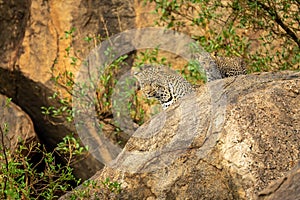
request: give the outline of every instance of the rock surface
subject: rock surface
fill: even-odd
[[[282,199],[287,200],[291,200],[300,199],[300,181],[299,183],[300,177],[300,162],[298,162],[298,164],[294,169],[278,180],[274,181],[269,186],[259,193],[258,198],[258,200],[280,200]]]
[[[29,116],[16,105],[12,102],[8,103],[7,99],[8,98],[0,94],[0,125],[4,135],[3,136],[4,140],[2,141],[2,136],[0,132],[0,145],[2,146],[3,142],[6,148],[13,154],[14,152],[20,144],[25,145],[31,143],[31,142],[36,143],[38,140],[36,133],[35,133],[33,124]],[[7,124],[7,133],[5,130],[5,124]]]
[[[138,129],[128,142],[115,162],[96,173],[91,179],[102,185],[102,181],[108,178],[121,184],[122,192],[116,195],[103,195],[103,190],[96,187],[87,189],[92,195],[90,199],[97,197],[101,199],[201,199],[253,199],[273,181],[282,178],[286,172],[292,169],[299,159],[300,143],[300,72],[281,72],[279,73],[267,73],[243,76],[214,81],[198,89],[197,93],[188,96],[172,106],[165,112],[161,112]],[[60,199],[68,199],[68,194]]]

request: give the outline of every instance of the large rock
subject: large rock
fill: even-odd
[[[42,142],[52,150],[63,137],[75,131],[74,126],[57,119],[51,119],[51,123],[41,112],[41,106],[60,106],[56,101],[49,100],[48,96],[52,96],[56,88],[51,80],[52,76],[51,71],[56,74],[63,73],[65,69],[74,70],[68,59],[63,58],[66,54],[65,49],[70,46],[75,47],[71,49],[70,56],[79,57],[83,59],[89,52],[89,45],[82,39],[87,36],[99,36],[105,38],[107,34],[112,35],[131,28],[135,28],[135,14],[133,6],[133,0],[122,0],[112,1],[108,0],[100,1],[66,1],[54,0],[46,1],[42,0],[30,1],[13,0],[11,1],[0,1],[0,24],[1,28],[0,49],[0,93],[12,98],[14,103],[20,106],[31,118],[33,122],[37,133]],[[75,167],[75,174],[79,177],[86,179],[92,175],[103,166],[89,154],[79,159]],[[74,27],[76,29],[73,40],[64,40],[65,32],[70,30]]]
[[[107,177],[112,182],[116,181],[121,184],[122,192],[117,195],[108,195],[103,193],[103,189],[90,188],[91,199],[96,196],[101,199],[109,198],[132,199],[253,199],[274,180],[280,179],[287,172],[292,169],[299,159],[300,137],[300,72],[280,72],[243,76],[215,81],[199,88],[197,93],[189,95],[166,111],[160,113],[136,131],[114,163],[97,172],[91,179],[103,186],[103,182]],[[67,195],[60,199],[68,199]]]
[[[26,145],[30,143],[37,144],[38,140],[36,133],[35,133],[33,124],[29,116],[16,105],[8,100],[8,98],[0,94],[0,124],[2,132],[0,132],[0,146],[4,145],[6,149],[9,149],[12,154],[14,154],[19,145]],[[3,142],[2,140],[3,137]]]

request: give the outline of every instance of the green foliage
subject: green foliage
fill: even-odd
[[[77,30],[75,29],[77,28],[73,27],[69,30],[65,31],[65,34],[64,38],[67,39],[71,37],[74,37],[73,33]]]
[[[137,68],[141,67],[146,64],[157,64],[161,65],[170,66],[170,63],[168,63],[166,58],[164,57],[163,57],[160,59],[158,59],[159,49],[159,47],[157,47],[153,49],[147,49],[143,51],[138,52],[137,57],[136,55],[135,61],[133,65],[134,69],[136,66]]]
[[[121,183],[120,183],[116,181],[112,182],[111,180],[110,182],[110,178],[106,178],[105,181],[102,181],[102,184],[110,191],[114,193],[120,193],[121,191]]]
[[[59,92],[55,92],[49,99],[51,99],[55,100],[59,103],[58,106],[47,106],[49,107],[42,106],[41,109],[41,113],[50,120],[49,116],[53,117],[54,118],[62,118],[66,120],[67,122],[71,122],[73,121],[74,113],[72,108],[70,107],[71,103],[71,99],[66,97],[62,98]]]
[[[105,180],[100,182],[100,183],[94,180],[86,180],[86,181],[82,183],[81,187],[80,187],[73,191],[69,198],[70,200],[80,199],[84,200],[85,199],[103,199],[103,197],[114,196],[118,195],[122,192],[121,183],[120,183],[116,181],[110,181],[110,178],[106,178]]]
[[[82,200],[87,199],[92,199],[90,198],[94,195],[91,195],[91,190],[96,189],[100,189],[100,187],[98,187],[97,182],[93,180],[87,180],[82,183],[82,187],[75,190],[74,190],[70,196],[70,198],[71,200],[75,200],[82,199]],[[95,193],[94,199],[99,199]]]
[[[81,146],[79,139],[74,137],[73,134],[72,134],[65,136],[62,141],[63,142],[58,143],[56,148],[55,149],[56,153],[57,153],[63,158],[64,158],[68,166],[71,162],[76,162],[76,157],[74,156],[78,156],[83,154],[87,152],[88,151],[88,147],[87,146],[85,147]]]
[[[72,168],[70,167],[71,157],[67,165],[63,166],[56,161],[55,156],[55,152],[47,152],[44,147],[44,146],[38,143],[37,144],[33,143],[27,144],[23,143],[18,146],[18,148],[12,153],[3,143],[1,147],[0,162],[0,167],[1,171],[0,178],[1,192],[0,199],[53,199],[58,197],[65,192],[73,188],[71,182],[75,183],[75,186],[80,183],[80,179],[75,178],[72,172]],[[80,152],[80,147],[73,147],[69,140],[75,140],[70,137],[63,140],[63,141],[55,151],[59,152],[64,148],[58,148],[63,146],[68,148],[68,153],[71,154]],[[6,124],[3,129],[0,126],[0,130],[2,137],[7,134],[9,131]],[[37,154],[41,156],[38,161],[34,160],[31,155],[37,155]]]
[[[186,27],[199,27],[198,32],[191,32],[193,38],[200,42],[206,51],[211,52],[216,52],[223,56],[240,56],[245,59],[249,66],[249,71],[267,71],[291,69],[299,69],[300,29],[299,17],[300,5],[298,1],[294,0],[270,0],[272,1],[262,0],[257,1],[251,0],[244,1],[232,0],[228,1],[188,0],[145,0],[144,3],[155,3],[155,11],[160,17],[156,24],[180,31],[186,32]]]
[[[109,60],[113,60],[113,62],[109,64],[105,64],[103,68],[104,70],[101,74],[99,78],[100,82],[99,81],[99,85],[96,90],[97,96],[97,105],[98,115],[101,116],[106,115],[104,114],[110,112],[111,108],[111,97],[113,93],[113,91],[117,82],[116,76],[119,72],[121,67],[125,65],[125,61],[128,57],[128,55],[124,55],[119,57],[119,58],[114,59],[114,54],[110,51],[112,50],[108,50],[104,52],[108,58],[109,56]]]
[[[0,199],[50,199],[48,200],[56,199],[66,192],[72,190],[82,182],[73,175],[73,170],[70,165],[76,161],[73,159],[75,155],[80,155],[85,152],[86,148],[80,146],[79,141],[71,135],[65,137],[52,152],[46,151],[45,147],[39,143],[33,143],[25,144],[24,142],[17,147],[13,152],[5,146],[3,138],[8,134],[9,130],[7,123],[0,127],[0,131],[2,139],[2,143],[0,147],[0,168],[1,172],[0,177]],[[113,182],[108,178],[101,182],[104,187],[99,187],[95,181],[85,181],[80,189],[74,191],[70,198],[71,199],[85,199],[91,197],[90,189],[97,189],[108,194],[113,193],[117,194],[121,192],[121,184],[115,181]],[[59,154],[67,160],[66,165],[62,165],[56,161],[55,154]],[[31,155],[40,155],[38,160]]]
[[[127,65],[125,61],[128,57],[128,55],[124,55],[117,58],[115,57],[115,53],[112,49],[108,49],[104,52],[107,62],[97,68],[100,77],[91,77],[90,83],[88,80],[84,83],[75,83],[74,81],[75,77],[73,72],[77,71],[85,61],[81,57],[73,55],[75,51],[73,45],[72,45],[76,29],[74,27],[69,31],[65,31],[65,36],[60,38],[60,39],[70,43],[65,50],[65,54],[61,60],[59,61],[65,65],[65,71],[61,71],[61,66],[60,69],[56,69],[59,60],[57,59],[54,61],[52,69],[52,79],[57,86],[57,90],[50,99],[56,100],[60,104],[55,106],[54,105],[41,107],[42,113],[51,121],[52,118],[59,118],[69,122],[73,122],[74,112],[77,112],[72,108],[70,106],[72,102],[72,97],[74,97],[74,88],[83,96],[81,106],[86,111],[96,109],[98,120],[99,118],[99,125],[102,126],[104,116],[111,116],[111,95],[113,94],[113,90],[116,84],[116,76],[120,71],[121,66]],[[95,48],[96,46],[106,38],[99,36],[87,36],[82,40],[86,41],[89,49]],[[96,89],[96,97],[86,96],[90,88]],[[94,82],[93,78],[98,79]],[[90,105],[92,101],[94,105]]]
[[[9,107],[10,104],[12,100],[12,98],[6,98],[6,101],[4,107]]]
[[[19,140],[17,147],[10,146],[8,139],[6,144],[4,138],[7,138],[10,130],[8,124],[4,122],[0,127],[1,144],[0,147],[0,189],[1,187],[0,199],[55,199],[67,191],[80,184],[81,180],[76,178],[73,174],[73,170],[70,165],[75,162],[74,157],[76,155],[82,155],[87,149],[79,145],[79,141],[71,135],[65,137],[52,152],[47,151],[44,145],[34,141],[31,142]],[[56,156],[57,154],[66,159],[66,164],[64,165],[56,161]],[[9,107],[12,99],[8,97],[4,106]]]
[[[198,62],[194,60],[190,60],[186,66],[181,70],[179,71],[185,79],[189,81],[190,83],[195,84],[200,84],[200,83],[205,81],[206,79],[205,73],[199,63],[200,62]]]

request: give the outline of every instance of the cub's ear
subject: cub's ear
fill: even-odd
[[[141,90],[141,86],[138,82],[137,80],[135,83],[135,85],[137,89],[137,90]]]

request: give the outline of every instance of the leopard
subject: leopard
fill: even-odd
[[[246,65],[243,58],[237,57],[226,57],[216,56],[212,56],[212,57],[216,63],[222,78],[225,78],[234,76],[243,75],[247,74]]]
[[[197,87],[193,85],[176,72],[167,67],[162,65],[154,66],[149,64],[143,66],[140,71],[134,72],[134,76],[138,81],[140,88],[144,94],[148,98],[154,98],[158,100],[162,106],[163,109],[165,110],[184,96],[191,93],[195,91]],[[201,57],[199,55],[196,57],[201,65],[206,65],[208,70],[206,72],[208,76],[207,81],[208,82],[219,79],[246,74],[246,68],[243,59],[239,58],[224,57],[214,56],[210,56],[202,54]]]
[[[160,65],[156,66],[148,65],[144,65],[140,71],[134,73],[134,77],[138,80],[140,88],[144,94],[148,98],[154,98],[158,100],[162,106],[163,109],[165,110],[171,105],[178,101],[181,98],[186,95],[195,91],[194,87],[186,80],[180,75],[176,72],[167,67]]]
[[[216,55],[216,54],[217,53],[211,54],[207,52],[197,52],[192,55],[192,60],[197,61],[201,67],[205,69],[206,73],[207,82],[209,82],[230,77],[235,77],[241,75],[246,75],[247,73],[247,69],[246,64],[243,58],[239,57],[224,57]]]

